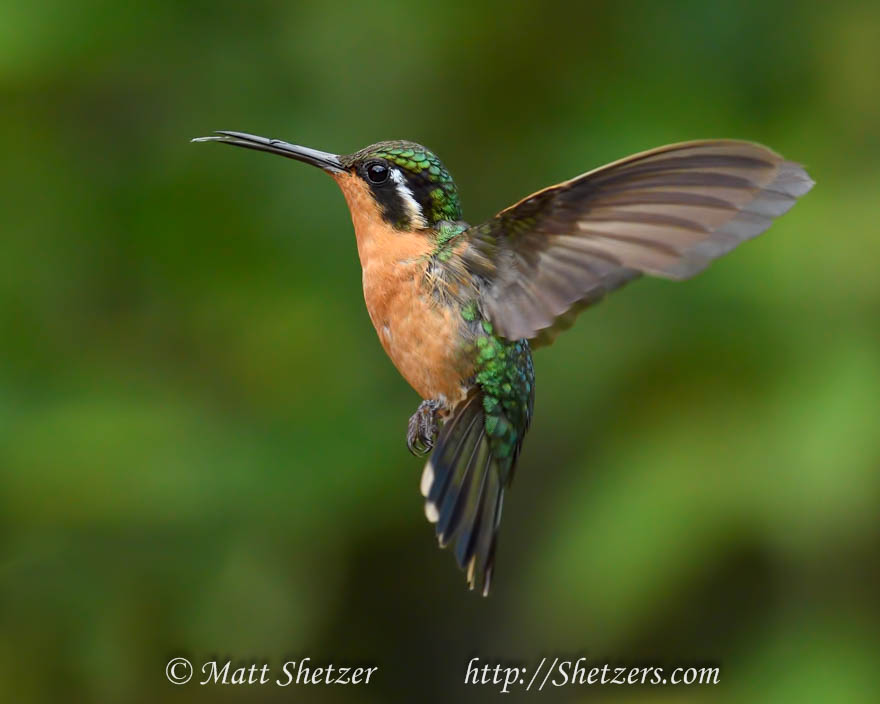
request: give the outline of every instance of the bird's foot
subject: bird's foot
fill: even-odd
[[[421,403],[416,411],[409,420],[407,434],[407,445],[411,453],[417,456],[424,456],[433,448],[438,429],[437,415],[442,405],[439,400],[426,400]]]

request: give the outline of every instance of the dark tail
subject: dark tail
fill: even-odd
[[[429,521],[436,524],[436,532],[441,548],[455,540],[454,553],[459,566],[467,572],[468,585],[472,589],[479,586],[484,596],[489,594],[505,484],[510,472],[502,472],[501,466],[510,467],[511,459],[501,460],[494,455],[486,432],[483,393],[475,388],[441,429],[436,446],[424,469],[421,481],[421,490],[426,499],[425,512]]]

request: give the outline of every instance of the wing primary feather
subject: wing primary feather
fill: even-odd
[[[571,322],[570,310],[578,311],[642,273],[678,280],[691,277],[740,243],[762,233],[814,185],[803,167],[758,144],[729,140],[710,140],[671,145],[630,157],[537,192],[504,209],[490,221],[469,229],[465,236],[469,245],[461,260],[484,280],[482,307],[500,334],[511,339],[527,338],[548,341]]]

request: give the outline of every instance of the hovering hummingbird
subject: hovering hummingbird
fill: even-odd
[[[342,190],[351,213],[361,263],[365,304],[382,346],[404,378],[424,400],[409,421],[406,442],[415,455],[431,453],[420,478],[427,519],[434,523],[441,548],[454,541],[455,556],[471,587],[489,593],[504,491],[510,484],[533,409],[536,384],[531,349],[551,342],[583,309],[642,273],[672,279],[687,279],[742,242],[763,232],[814,185],[803,168],[761,145],[744,141],[708,140],[669,145],[631,156],[531,194],[478,226],[463,222],[457,187],[441,161],[425,147],[409,141],[382,141],[348,155],[337,155],[247,133],[222,131],[192,141],[212,141],[276,154],[317,166],[330,174]]]

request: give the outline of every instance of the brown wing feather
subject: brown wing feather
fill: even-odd
[[[468,231],[469,245],[462,258],[470,270],[488,282],[483,292],[484,309],[500,334],[510,339],[535,338],[538,343],[551,341],[558,327],[570,325],[574,313],[642,273],[680,280],[700,272],[714,259],[767,229],[773,220],[784,213],[814,185],[804,169],[763,146],[749,142],[720,140],[675,144],[634,155],[530,195],[501,212],[491,220]]]

